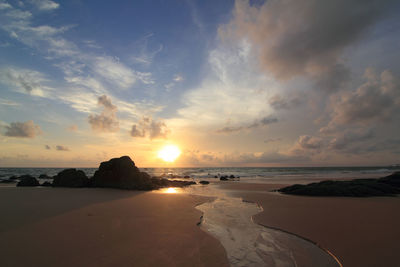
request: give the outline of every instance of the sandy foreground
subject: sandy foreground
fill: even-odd
[[[255,221],[263,225],[279,228],[312,240],[335,255],[344,266],[400,266],[399,252],[400,248],[400,197],[347,198],[341,197],[309,197],[285,195],[269,191],[287,185],[277,184],[251,184],[226,182],[220,185],[222,189],[231,190],[231,194],[247,200],[259,203],[264,211],[254,216]]]
[[[166,194],[151,192],[140,192],[106,189],[33,188],[0,187],[0,252],[1,266],[228,266],[225,251],[218,241],[200,229],[197,224],[202,213],[195,209],[195,205],[204,202],[204,198],[181,194]]]

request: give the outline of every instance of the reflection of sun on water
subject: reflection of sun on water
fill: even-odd
[[[180,149],[177,146],[173,145],[165,145],[158,153],[158,157],[165,161],[166,162],[172,162],[176,160],[179,156],[181,153]]]
[[[177,188],[169,187],[171,188],[168,188],[164,189],[164,193],[173,194],[178,193],[178,192]]]

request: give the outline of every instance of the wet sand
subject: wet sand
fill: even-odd
[[[245,200],[256,202],[263,206],[263,211],[253,217],[257,223],[291,232],[314,241],[324,248],[332,252],[344,266],[399,266],[400,230],[400,197],[347,198],[341,197],[310,197],[286,195],[269,191],[286,185],[273,183],[269,184],[243,184],[232,182],[220,183],[221,188],[230,190],[231,195],[241,197]]]
[[[8,187],[0,189],[0,252],[1,266],[228,266],[225,250],[219,242],[196,226],[202,213],[193,207],[201,203],[206,199],[183,194],[166,194],[151,192],[141,192],[107,189],[23,188]]]

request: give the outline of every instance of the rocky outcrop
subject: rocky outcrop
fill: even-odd
[[[124,156],[119,158],[114,158],[108,161],[101,163],[98,169],[91,180],[91,185],[94,187],[105,187],[126,189],[145,190],[149,190],[157,188],[153,183],[150,175],[145,172],[141,172],[135,165],[135,163],[131,160],[129,156]]]
[[[57,174],[54,178],[53,185],[55,187],[85,187],[89,185],[89,180],[85,173],[83,171],[74,169],[65,169]]]
[[[152,177],[147,173],[139,170],[129,156],[125,156],[118,158],[114,158],[106,162],[102,162],[91,180],[91,185],[94,187],[105,187],[138,190],[151,190],[163,187],[181,187],[190,185],[196,183],[191,181],[184,181],[170,180],[160,177]]]
[[[287,194],[314,196],[335,196],[358,197],[383,196],[394,196],[400,193],[400,172],[396,172],[391,175],[378,179],[358,179],[346,181],[333,181],[329,180],[320,182],[303,185],[297,184],[279,189],[278,191]]]
[[[39,186],[39,182],[38,181],[35,177],[28,175],[23,175],[19,177],[19,181],[20,180],[17,184],[18,187],[35,186]]]

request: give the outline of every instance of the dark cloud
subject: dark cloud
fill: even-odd
[[[400,81],[389,71],[384,71],[378,76],[373,70],[368,69],[365,74],[367,81],[354,91],[348,91],[339,93],[331,98],[332,117],[327,129],[336,126],[334,125],[353,124],[367,124],[373,122],[381,122],[385,120],[390,120],[400,107]]]
[[[118,119],[116,115],[117,107],[112,104],[110,98],[105,95],[103,95],[98,98],[98,105],[103,107],[103,111],[99,114],[89,114],[88,121],[94,131],[103,132],[115,132],[119,130],[119,123]]]
[[[144,137],[145,135],[145,130],[143,129],[138,129],[138,126],[137,125],[133,125],[131,130],[130,135],[133,137]]]
[[[170,132],[169,128],[167,126],[164,122],[160,121],[153,120],[153,119],[149,117],[145,117],[140,121],[139,121],[137,125],[135,123],[132,127],[130,134],[133,137],[145,137],[146,135],[151,139],[167,138],[167,137]]]
[[[57,145],[56,148],[57,151],[69,151],[69,148],[65,146],[59,145]]]
[[[289,98],[284,98],[280,95],[275,95],[270,98],[269,99],[269,105],[275,109],[275,110],[290,109],[298,106],[304,102],[304,98],[300,96],[297,96]]]
[[[297,75],[310,74],[314,75],[335,70],[338,66],[341,54],[345,48],[361,39],[366,32],[382,17],[395,1],[369,0],[360,1],[356,0],[346,0],[328,1],[308,0],[302,1],[289,0],[285,1],[266,1],[262,6],[251,6],[248,1],[236,1],[234,20],[225,29],[220,31],[224,35],[231,35],[248,38],[255,47],[259,54],[260,66],[268,72],[281,79],[286,79]],[[342,72],[341,76],[346,75]]]
[[[237,132],[244,130],[247,130],[256,128],[266,126],[270,124],[277,123],[278,121],[278,119],[274,117],[268,116],[269,117],[265,117],[249,125],[245,126],[237,126],[235,127],[227,126],[217,130],[216,133],[222,133],[227,134]]]
[[[42,132],[39,126],[34,124],[35,123],[31,120],[24,122],[14,122],[12,123],[8,126],[4,126],[5,130],[6,130],[4,134],[5,136],[23,138],[33,138],[37,135],[42,133]]]
[[[356,143],[362,142],[370,139],[374,137],[373,131],[370,129],[366,130],[360,129],[362,130],[352,131],[347,131],[338,133],[336,137],[331,140],[329,144],[329,148],[337,150],[343,150],[348,148],[352,146]]]
[[[302,149],[321,149],[323,145],[324,144],[322,139],[321,138],[307,135],[304,135],[300,136],[297,142]]]

